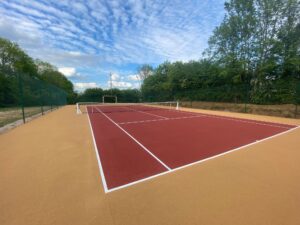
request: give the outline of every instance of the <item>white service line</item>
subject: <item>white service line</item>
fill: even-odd
[[[108,119],[120,129],[126,134],[141,147],[149,154],[154,158],[168,170],[171,170],[171,168],[170,168],[156,156],[142,144],[130,134],[124,129],[113,120],[109,117],[96,107],[96,110],[106,117]]]
[[[168,117],[160,116],[155,114],[149,113],[142,111],[136,110],[128,107],[130,110],[141,113],[147,114],[153,116],[160,117],[158,118],[168,119]],[[126,108],[127,110],[127,107]]]
[[[178,170],[192,166],[196,164],[199,164],[206,161],[234,152],[245,148],[256,144],[285,134],[293,131],[299,128],[300,128],[300,126],[298,126],[288,130],[274,135],[260,140],[259,141],[255,141],[251,143],[244,145],[234,149],[229,150],[220,154],[216,155],[188,164],[175,168],[171,170],[156,174],[157,175],[150,176],[133,182],[123,185],[113,188],[110,189],[106,192],[112,192],[121,189],[126,188],[133,185],[152,179],[160,176],[174,172]]]
[[[117,124],[123,125],[121,124],[129,124],[144,123],[150,122],[163,121],[173,120],[186,119],[194,118],[205,117],[202,115],[198,115],[200,116],[195,116],[179,117],[170,118],[162,119],[147,120],[137,121],[121,122]]]

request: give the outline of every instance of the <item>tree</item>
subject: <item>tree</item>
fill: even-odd
[[[23,96],[27,97],[26,101],[32,103],[37,102],[38,96],[44,95],[50,89],[58,93],[52,93],[53,96],[63,96],[66,94],[56,87],[63,89],[67,93],[69,102],[71,103],[75,102],[76,95],[73,89],[73,84],[51,64],[37,60],[35,61],[20,48],[17,44],[5,39],[1,38],[0,39],[0,105],[15,105],[20,103],[20,92],[22,86]]]
[[[25,53],[16,43],[11,42],[8,40],[1,38],[0,39],[0,68],[4,71],[24,72],[31,76],[37,76],[37,68],[32,58]]]
[[[282,10],[282,18],[281,16],[282,25],[279,30],[278,35],[278,40],[275,47],[279,50],[280,60],[282,62],[281,66],[282,76],[285,77],[289,76],[295,78],[300,78],[300,18],[300,5],[299,1],[295,0],[288,0],[283,9]]]
[[[84,102],[98,102],[102,101],[102,96],[105,95],[113,96],[117,96],[118,100],[118,102],[139,102],[140,100],[140,91],[136,89],[132,89],[122,90],[115,88],[111,90],[103,90],[100,88],[88,88],[90,89],[86,89],[83,93],[80,93],[78,97],[79,101]],[[114,99],[107,99],[106,103],[107,102],[113,102],[116,100]]]
[[[141,88],[143,99],[143,101],[166,101],[171,100],[171,94],[169,86],[168,88],[167,77],[165,76],[158,75],[154,75],[145,79]]]
[[[69,103],[75,103],[76,99],[76,94],[74,91],[73,83],[67,79],[64,75],[57,70],[58,69],[49,63],[40,60],[36,60],[35,62],[37,66],[38,71],[38,75],[40,79],[46,82],[56,86],[64,90],[67,94],[67,98]]]
[[[19,90],[18,87],[18,82],[23,73],[25,73],[32,77],[37,76],[37,70],[36,66],[33,61],[17,44],[3,38],[0,38],[0,105],[14,105],[18,103]]]
[[[147,78],[153,74],[153,69],[150,65],[146,64],[142,65],[138,70],[138,75],[137,75],[139,80],[142,82]]]
[[[140,91],[136,89],[127,89],[123,90],[119,90],[118,94],[117,92],[118,102],[139,102],[140,100]]]
[[[88,88],[90,89],[86,89],[83,93],[79,94],[78,99],[81,102],[100,102],[101,100],[101,98],[103,94],[103,90],[100,88]]]
[[[288,77],[292,76],[296,77],[299,72],[299,33],[297,30],[297,26],[300,16],[299,2],[296,0],[231,0],[225,3],[226,14],[222,23],[215,29],[213,34],[209,41],[209,47],[206,51],[206,55],[223,67],[222,75],[230,79],[233,85],[244,84],[250,86],[252,101],[257,103],[270,102],[276,99],[284,101],[289,98],[282,98],[277,95],[291,95],[291,91],[281,87],[284,83],[279,80],[283,79],[291,85],[292,80]],[[285,94],[281,91],[285,89]]]

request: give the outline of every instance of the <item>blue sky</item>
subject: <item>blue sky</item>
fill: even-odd
[[[89,87],[109,88],[109,72],[113,73],[113,86],[119,88],[138,88],[140,82],[136,79],[137,69],[142,64],[149,64],[155,66],[166,61],[182,61],[197,60],[201,58],[203,50],[207,47],[207,41],[213,30],[222,21],[224,14],[224,0],[85,0],[1,0],[0,5],[0,36],[16,42],[31,56],[49,62],[54,65],[72,81],[77,91],[81,91]]]

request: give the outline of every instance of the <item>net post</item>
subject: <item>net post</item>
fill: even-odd
[[[76,110],[77,114],[81,114],[82,113],[79,107],[79,103],[76,103]]]
[[[179,101],[176,101],[176,110],[179,110]]]

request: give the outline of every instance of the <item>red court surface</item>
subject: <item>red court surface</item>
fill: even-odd
[[[106,110],[101,106],[88,106],[87,110],[93,135],[97,159],[105,192],[109,192],[132,185],[159,175],[165,174],[184,167],[210,159],[275,136],[295,128],[295,126],[265,122],[242,119],[187,112],[178,110],[162,109],[145,110],[139,107],[127,109],[123,106],[121,110],[112,111]]]

